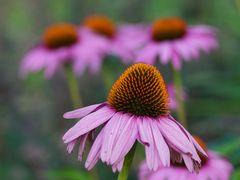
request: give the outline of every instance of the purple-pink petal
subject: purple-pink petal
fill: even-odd
[[[137,125],[135,117],[130,117],[129,115],[125,114],[124,113],[122,120],[126,122],[125,125],[121,131],[118,138],[115,142],[115,145],[112,150],[112,156],[110,160],[111,165],[112,164],[118,162],[120,162],[124,157],[130,150],[134,144],[136,140],[137,136]]]
[[[104,103],[98,103],[100,104],[96,104],[88,106],[81,108],[68,112],[63,115],[64,118],[69,119],[77,118],[81,118],[87,115],[92,112],[97,108],[100,106],[104,105]]]
[[[107,106],[103,107],[97,111],[90,114],[81,119],[81,120],[70,129],[67,131],[63,137],[64,143],[67,143],[80,136],[90,131],[104,123],[110,119],[115,113],[112,109]]]
[[[85,164],[85,168],[87,168],[89,170],[93,168],[97,162],[99,158],[100,154],[100,150],[103,142],[102,143],[103,137],[103,131],[101,131],[98,135],[91,148],[86,161]]]

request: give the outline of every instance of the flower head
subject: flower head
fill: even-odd
[[[140,36],[142,33],[143,29],[141,25],[119,25],[117,26],[112,20],[105,16],[101,15],[94,15],[92,16],[86,17],[86,19],[82,21],[82,26],[88,29],[93,32],[100,38],[99,40],[103,42],[104,45],[102,47],[103,51],[102,52],[102,58],[103,58],[108,55],[112,55],[120,58],[125,63],[129,63],[133,58],[134,57],[133,50],[140,46],[138,41],[142,41],[142,37]]]
[[[164,64],[171,63],[176,70],[181,69],[182,61],[189,61],[192,59],[198,59],[201,50],[207,53],[214,49],[218,46],[215,29],[211,27],[203,25],[192,26],[188,26],[186,22],[181,19],[177,17],[170,17],[172,18],[159,19],[153,22],[147,33],[145,33],[145,42],[142,42],[143,45],[142,48],[136,50],[137,62],[143,62],[151,64],[154,64],[155,60],[159,57],[159,60]]]
[[[81,75],[87,66],[94,73],[98,72],[100,68],[101,62],[101,48],[104,44],[98,41],[97,42],[97,37],[92,33],[84,29],[77,29],[74,25],[66,23],[61,23],[59,24],[52,25],[46,29],[42,36],[41,43],[29,51],[25,56],[21,64],[21,75],[25,76],[27,74],[31,72],[36,72],[41,70],[45,70],[45,75],[48,79],[55,73],[57,69],[67,63],[73,65],[73,68],[76,74]]]
[[[140,167],[139,174],[139,179],[142,180],[166,180],[164,179],[172,180],[179,179],[190,180],[194,179],[195,180],[210,180],[208,179],[215,180],[220,179],[224,180],[228,180],[230,177],[231,173],[233,169],[232,165],[224,158],[216,154],[215,152],[207,150],[207,147],[203,140],[196,136],[193,136],[194,138],[202,148],[203,149],[207,152],[208,156],[208,159],[204,156],[199,152],[198,152],[200,157],[202,161],[202,167],[199,172],[200,173],[191,173],[184,168],[184,164],[182,163],[172,163],[170,167],[160,167],[156,172],[152,172],[148,170],[146,162],[143,162]]]
[[[171,161],[184,161],[187,167],[191,171],[197,171],[200,166],[201,161],[197,152],[199,151],[205,156],[206,154],[189,133],[170,115],[168,107],[168,95],[163,78],[159,71],[153,66],[145,64],[135,64],[128,68],[113,85],[109,93],[107,102],[90,106],[65,113],[64,117],[69,119],[74,118],[80,118],[81,120],[63,135],[63,140],[67,145],[68,152],[71,152],[77,141],[80,141],[80,146],[79,157],[81,159],[86,140],[90,133],[94,133],[97,128],[101,129],[92,146],[86,161],[85,167],[90,170],[96,163],[100,159],[113,167],[113,171],[120,171],[125,157],[135,143],[137,141],[144,145],[148,168],[152,170],[157,170],[161,165],[165,166],[169,166]]]

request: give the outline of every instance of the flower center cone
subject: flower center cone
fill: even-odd
[[[156,117],[160,115],[164,115],[168,114],[169,110],[168,105],[168,95],[165,83],[163,78],[161,74],[158,69],[153,66],[147,64],[139,63],[140,64],[135,64],[129,67],[120,77],[114,84],[111,89],[108,96],[108,103],[117,110],[134,114],[140,116],[147,116]]]
[[[155,41],[173,40],[176,39],[183,37],[186,33],[187,27],[186,23],[181,19],[176,17],[175,19],[174,17],[172,18],[160,19],[155,21],[152,25],[151,31],[152,35],[152,39]]]
[[[91,29],[95,32],[99,34],[109,38],[113,38],[116,32],[116,29],[114,23],[108,18],[104,16],[98,15],[93,15],[95,16],[90,16],[88,17],[83,21],[83,25]]]
[[[78,39],[77,31],[75,26],[70,24],[64,23],[60,23],[62,24],[51,25],[53,26],[48,27],[44,33],[43,37],[43,41],[47,48],[48,47],[49,49],[53,49],[70,46],[76,43]]]

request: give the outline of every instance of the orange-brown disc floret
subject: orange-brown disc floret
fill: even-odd
[[[203,140],[197,136],[193,135],[193,137],[196,141],[206,153],[207,150],[207,147]],[[199,152],[198,153],[198,154],[202,162],[202,164],[206,163],[207,161],[207,157],[202,154]]]
[[[109,38],[110,38],[114,37],[116,30],[114,23],[108,18],[104,16],[100,15],[93,15],[95,16],[90,16],[86,18],[83,22],[83,25],[91,29],[95,32],[105,36]]]
[[[54,25],[53,25],[47,28],[43,36],[43,41],[46,47],[47,47],[50,49],[55,49],[57,48],[70,46],[77,42],[78,39],[77,30],[75,26],[67,23],[62,23]]]
[[[135,64],[129,67],[120,77],[114,84],[111,89],[108,96],[108,103],[117,110],[130,113],[141,116],[147,116],[156,117],[160,115],[165,115],[169,113],[168,106],[168,95],[164,80],[161,74],[158,69],[153,66],[147,64],[139,63],[140,64]]]
[[[187,27],[186,23],[181,19],[176,17],[171,17],[173,18],[168,18],[156,20],[152,25],[152,30],[151,28],[152,34],[152,38],[155,42],[156,41],[172,40],[177,39],[183,37],[186,33]]]

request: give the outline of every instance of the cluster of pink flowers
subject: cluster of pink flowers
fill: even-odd
[[[100,71],[102,62],[107,55],[113,55],[119,57],[119,59],[128,64],[137,62],[141,62],[150,64],[154,64],[157,57],[162,64],[171,63],[174,68],[180,70],[183,59],[186,62],[199,59],[200,51],[209,52],[218,46],[216,38],[216,29],[205,25],[189,26],[182,20],[178,18],[173,18],[159,19],[150,25],[138,24],[125,24],[117,25],[105,16],[90,16],[83,21],[78,27],[68,23],[62,23],[50,26],[44,33],[42,39],[39,44],[30,50],[23,59],[21,66],[21,75],[25,75],[31,72],[36,72],[41,70],[45,70],[45,75],[48,79],[55,73],[58,68],[67,63],[72,65],[75,73],[81,76],[87,67],[92,73],[96,73]]]
[[[142,163],[139,173],[139,179],[157,180],[172,179],[200,179],[207,180],[228,179],[232,170],[232,166],[226,160],[205,148],[177,121],[171,115],[170,110],[177,109],[176,90],[172,84],[166,85],[160,72],[153,66],[158,58],[161,64],[170,64],[175,70],[180,71],[183,62],[199,59],[201,51],[207,53],[218,47],[215,28],[204,25],[190,26],[181,19],[175,17],[155,20],[151,25],[137,24],[125,24],[117,25],[106,16],[90,16],[85,19],[78,26],[67,23],[62,23],[50,26],[45,31],[39,44],[30,50],[23,59],[21,65],[21,75],[24,76],[31,72],[44,71],[46,78],[50,78],[58,69],[67,65],[71,66],[75,74],[81,76],[87,68],[95,74],[100,72],[103,61],[107,55],[117,56],[124,64],[132,64],[113,85],[105,102],[84,107],[65,113],[63,118],[80,120],[64,134],[63,141],[67,146],[67,150],[70,154],[79,142],[78,160],[82,160],[85,147],[87,141],[93,142],[84,166],[90,171],[99,160],[111,166],[113,171],[121,171],[126,156],[136,143],[143,145],[145,149],[146,160]],[[187,98],[186,93],[182,93],[183,99]],[[200,172],[198,174],[192,172]]]

